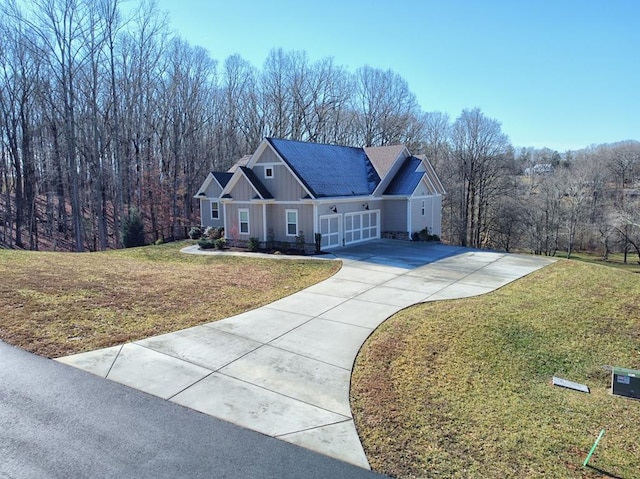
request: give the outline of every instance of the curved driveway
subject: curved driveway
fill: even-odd
[[[266,306],[223,320],[106,349],[60,358],[62,362],[230,422],[313,450],[365,468],[369,465],[356,432],[349,404],[350,377],[355,357],[365,340],[380,323],[403,308],[422,302],[467,297],[487,293],[551,263],[549,258],[482,251],[436,244],[379,240],[335,251],[333,255],[344,262],[341,270],[331,278]],[[186,252],[198,253],[197,247]]]

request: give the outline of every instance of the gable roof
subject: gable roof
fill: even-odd
[[[377,171],[362,148],[322,144],[271,138],[266,139],[314,197],[360,196],[365,195],[370,195],[381,180]]]
[[[406,146],[402,145],[388,145],[390,146],[372,147],[365,147],[364,150],[381,178],[385,177]]]
[[[424,167],[427,181],[433,188],[433,193],[445,195],[446,191],[433,167],[426,157],[426,155],[416,155],[417,158],[421,159]]]
[[[238,168],[245,176],[254,189],[259,194],[262,199],[273,199],[272,195],[260,180],[253,170],[243,166],[239,166]]]
[[[444,189],[428,160],[422,155],[412,156],[405,159],[397,172],[383,193],[385,195],[412,195],[421,181],[424,179],[430,194],[445,194]]]
[[[238,160],[229,168],[228,172],[233,173],[240,167],[242,166],[246,166],[250,159],[251,159],[251,155],[245,155]]]
[[[205,191],[206,191],[212,181],[216,181],[222,190],[223,190],[233,175],[230,173],[210,172],[196,194],[194,198],[199,198],[206,195]]]
[[[422,160],[414,156],[406,158],[398,171],[384,192],[385,195],[411,195],[415,190],[425,174],[424,170],[420,171],[419,168],[422,164]]]
[[[228,183],[233,175],[232,173],[222,172],[211,172],[212,175],[222,188],[224,188]]]

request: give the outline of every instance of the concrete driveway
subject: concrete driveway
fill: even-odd
[[[369,466],[354,425],[349,402],[350,377],[355,357],[365,340],[380,323],[403,308],[422,302],[473,296],[490,292],[551,263],[549,258],[482,251],[444,245],[379,240],[335,251],[334,256],[344,262],[341,270],[329,279],[264,307],[215,322],[106,349],[60,358],[59,361],[230,422],[365,468]],[[186,252],[204,254],[195,247]]]

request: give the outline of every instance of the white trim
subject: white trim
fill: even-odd
[[[422,160],[425,165],[427,171],[427,175],[436,188],[436,193],[442,195],[446,194],[446,190],[445,190],[439,177],[432,165],[430,161],[426,158],[422,159]]]
[[[209,200],[210,205],[209,210],[210,208],[210,212],[211,220],[219,220],[220,218],[220,203],[216,198],[215,202],[213,199]],[[217,217],[214,217],[213,214],[214,213],[213,206],[214,204],[217,205],[216,208]]]
[[[344,197],[346,196],[334,197],[322,197],[321,199],[313,200],[320,205],[328,203],[339,203],[358,202],[362,201],[363,202],[372,202],[381,199],[379,197],[375,197],[368,195],[363,195],[361,196],[352,196]]]
[[[403,148],[395,159],[385,175],[380,181],[372,193],[372,196],[382,196],[383,191],[386,189],[393,179],[398,172],[402,164],[407,158],[411,157],[411,154],[406,145],[402,145]]]
[[[318,208],[318,204],[314,202],[312,206],[313,210],[313,215],[314,235],[314,242],[315,240],[315,236],[319,231],[319,225]]]
[[[381,234],[381,210],[367,210],[354,212],[344,213],[343,218],[343,241],[345,245],[349,245],[380,238]],[[375,226],[372,227],[371,218],[375,218],[376,222]],[[346,225],[348,220],[352,223],[350,228]],[[367,219],[367,225],[365,226],[364,222],[365,216]],[[357,217],[358,226],[355,225]]]
[[[318,221],[318,232],[322,232],[321,224],[323,220],[327,220],[327,226],[329,230],[329,234],[323,234],[321,240],[321,247],[325,249],[329,249],[344,246],[343,229],[343,214],[328,214],[319,216]],[[331,232],[329,228],[331,224],[331,219],[336,219],[338,228],[337,232]],[[337,243],[329,244],[330,237],[337,239]]]
[[[223,189],[220,194],[221,197],[226,194],[230,194],[230,192],[235,186],[241,177],[243,177],[256,194],[263,200],[266,200],[256,188],[253,184],[239,167],[233,174],[233,175],[227,184]]]
[[[274,149],[266,138],[262,140],[262,141],[256,150],[247,163],[246,168],[252,169],[256,165],[259,158],[262,154],[266,148],[270,148],[271,150],[278,159],[280,159],[281,163],[289,172],[307,194],[313,199],[315,199],[314,195],[310,192],[301,180],[293,171],[289,166],[286,161],[282,158],[275,148]]]
[[[238,234],[249,235],[250,235],[250,212],[249,208],[238,208]],[[246,223],[247,225],[247,231],[245,232],[242,231],[242,213],[246,211],[247,219]]]
[[[407,231],[409,235],[410,238],[412,233],[412,213],[413,215],[412,208],[412,203],[411,198],[407,198]]]
[[[230,203],[236,205],[245,205],[268,204],[275,204],[272,200],[261,200],[257,199],[253,200],[235,200],[232,198],[221,198],[218,200],[222,203]],[[290,201],[288,202],[279,202],[288,204],[295,203]]]
[[[227,228],[227,217],[228,219],[227,210],[227,202],[223,201],[222,203],[223,207],[223,222],[224,234],[226,238],[227,236],[227,232],[229,231]]]
[[[263,241],[267,242],[267,232],[266,203],[263,203],[262,213],[263,225]]]
[[[194,197],[201,197],[200,195],[205,192],[209,185],[212,179],[215,179],[212,173],[209,173],[205,179],[203,183]]]
[[[285,235],[288,237],[293,237],[298,236],[299,232],[299,214],[298,209],[285,209]],[[295,213],[295,234],[290,234],[289,231],[289,224],[293,224],[294,223],[289,223],[289,216],[288,218],[289,213]]]
[[[214,175],[210,172],[199,189],[194,198],[203,198],[201,194],[206,192],[206,190],[211,182],[212,180],[216,182],[216,184],[220,187],[221,191],[225,189],[224,188],[217,180]],[[219,194],[222,195],[222,193]]]
[[[264,175],[264,179],[273,179],[274,177],[274,167],[272,166],[264,166],[263,171]],[[271,174],[270,175],[267,173],[270,169]]]

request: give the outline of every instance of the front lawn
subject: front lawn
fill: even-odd
[[[596,265],[562,260],[488,295],[466,299],[423,304],[406,309],[384,323],[364,345],[358,357],[352,379],[352,406],[358,431],[373,469],[396,477],[465,478],[602,477],[602,471],[612,477],[640,478],[640,402],[610,395],[610,374],[604,366],[617,366],[640,369],[640,275]],[[589,385],[591,395],[551,386],[553,375]],[[607,431],[590,463],[594,468],[581,468],[586,455],[602,427]]]
[[[0,339],[43,356],[56,357],[115,345],[228,317],[269,303],[312,285],[334,274],[341,264],[337,261],[277,260],[231,256],[207,256],[182,254],[179,249],[192,243],[181,242],[170,244],[96,253],[59,253],[0,250]]]

